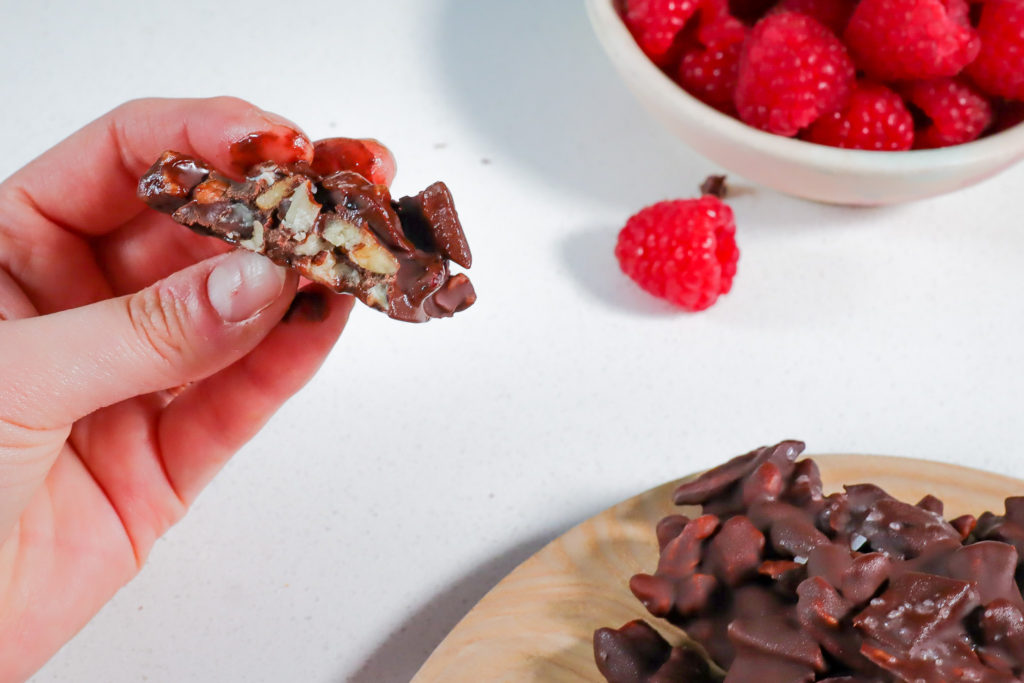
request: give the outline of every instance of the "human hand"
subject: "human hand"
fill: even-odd
[[[313,146],[305,135],[294,136],[295,125],[234,98],[201,100],[141,100],[125,104],[82,129],[0,184],[0,463],[0,682],[26,679],[79,630],[118,589],[138,572],[156,539],[179,519],[216,472],[316,370],[341,332],[353,301],[310,285],[282,323],[298,287],[298,278],[267,260],[185,230],[136,200],[137,179],[165,148],[201,157],[224,170],[230,169],[229,143],[255,132],[272,132],[262,155],[280,164],[313,159]]]

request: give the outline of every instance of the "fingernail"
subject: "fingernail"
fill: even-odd
[[[245,321],[256,315],[278,298],[282,291],[285,280],[285,271],[263,256],[245,251],[235,251],[224,257],[215,267],[207,279],[208,297],[213,307],[225,322],[234,323]]]

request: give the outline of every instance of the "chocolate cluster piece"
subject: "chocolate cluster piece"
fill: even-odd
[[[1024,498],[1008,498],[1004,515],[963,516],[946,522],[941,501],[929,495],[915,505],[899,501],[871,483],[847,486],[843,492],[825,496],[817,466],[812,460],[797,460],[805,445],[789,440],[734,459],[677,488],[673,499],[679,505],[702,505],[701,517],[668,516],[656,528],[661,553],[655,573],[634,575],[629,587],[652,615],[676,625],[704,649],[714,664],[698,662],[692,647],[673,647],[649,625],[634,621],[618,629],[599,629],[593,637],[598,668],[610,683],[800,683],[820,680],[835,683],[1006,683],[1024,680],[1024,601],[1019,583],[1024,577]]]
[[[267,256],[271,260],[337,292],[353,294],[364,303],[402,321],[423,322],[431,318],[448,317],[471,306],[477,297],[467,276],[449,273],[449,260],[469,269],[472,256],[447,186],[438,181],[419,194],[393,201],[387,186],[373,183],[354,171],[342,170],[326,175],[317,174],[308,164],[299,163],[283,167],[267,161],[252,167],[240,183],[223,176],[198,159],[167,150],[140,180],[138,194],[147,204],[193,230]]]

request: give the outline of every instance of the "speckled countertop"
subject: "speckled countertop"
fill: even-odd
[[[902,207],[861,211],[810,204],[752,186],[733,201],[742,255],[734,291],[704,315],[679,314],[641,293],[618,273],[612,253],[616,231],[631,212],[654,200],[691,194],[713,168],[651,122],[619,81],[591,35],[580,2],[517,3],[500,0],[399,0],[215,5],[189,0],[161,4],[110,0],[103,3],[18,3],[0,21],[0,89],[5,95],[0,178],[119,101],[145,95],[239,95],[296,120],[312,135],[376,136],[391,146],[400,162],[395,191],[409,194],[440,178],[452,187],[473,248],[478,305],[453,320],[405,326],[361,307],[322,371],[227,468],[181,524],[157,545],[145,569],[34,681],[289,681],[374,683],[407,680],[464,612],[504,573],[563,530],[623,498],[764,443],[803,437],[812,452],[872,452],[931,458],[1024,476],[1020,453],[1024,322],[1024,232],[1018,204],[1024,165],[959,194]]]

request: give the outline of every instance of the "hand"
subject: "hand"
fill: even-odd
[[[93,122],[0,184],[0,465],[0,682],[26,679],[82,627],[115,592],[138,572],[156,539],[178,520],[215,473],[316,370],[341,332],[353,303],[350,297],[330,295],[310,286],[283,323],[298,286],[297,277],[260,257],[195,234],[147,208],[135,197],[137,179],[165,148],[196,155],[227,171],[230,142],[264,130],[288,138],[295,125],[237,99],[218,98],[206,100],[142,100],[129,103]],[[302,134],[297,144],[261,150],[279,164],[313,159],[313,144]]]

